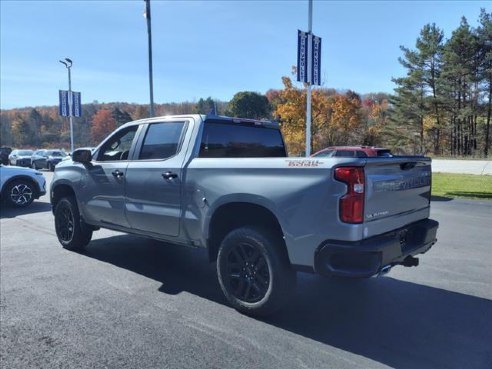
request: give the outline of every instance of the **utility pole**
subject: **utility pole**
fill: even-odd
[[[69,114],[70,132],[71,148],[71,152],[75,151],[74,150],[73,129],[73,120],[72,113],[73,99],[71,87],[71,74],[72,60],[66,57],[63,61],[59,59],[59,62],[65,65],[68,71],[68,82],[69,86],[68,95],[68,108]]]
[[[150,0],[144,0],[146,5],[145,12],[145,16],[147,20],[148,42],[148,49],[149,71],[149,77],[150,99],[150,117],[154,117],[154,109],[153,86],[153,81],[152,58],[152,46],[151,23],[151,15]]]

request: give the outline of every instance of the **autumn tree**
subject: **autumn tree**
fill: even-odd
[[[0,113],[0,145],[3,146],[10,146],[13,144],[13,140],[11,122],[10,117],[2,111]]]
[[[110,133],[116,128],[116,122],[112,115],[111,110],[107,109],[101,109],[92,117],[91,135],[94,143],[99,143]]]
[[[31,136],[34,134],[31,130],[30,126],[27,121],[20,116],[18,116],[11,122],[11,127],[13,138],[13,142],[16,147],[22,147],[27,146],[31,144]]]
[[[131,115],[127,112],[123,110],[121,110],[117,107],[114,107],[112,111],[112,117],[113,117],[115,121],[117,126],[119,126],[125,123],[132,121],[132,119]]]
[[[329,128],[326,132],[327,143],[333,145],[337,145],[360,144],[364,136],[364,132],[361,129],[361,99],[359,95],[352,91],[348,91],[344,96],[339,94],[332,97],[329,104],[330,108],[330,118]]]
[[[274,118],[280,121],[282,132],[290,154],[297,156],[303,155],[305,151],[306,105],[306,90],[297,88],[293,84],[290,78],[282,77],[284,89],[280,91],[276,98],[278,102],[273,114]],[[316,151],[322,148],[325,143],[326,130],[329,130],[329,92],[322,89],[316,89],[312,91],[312,97],[311,142],[312,152]]]

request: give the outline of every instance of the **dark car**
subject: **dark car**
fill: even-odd
[[[10,165],[17,166],[26,167],[30,167],[31,165],[31,157],[34,151],[30,150],[13,150],[8,157]]]
[[[8,165],[9,163],[9,156],[12,151],[13,150],[9,147],[0,147],[0,163],[4,165]]]
[[[312,155],[312,157],[372,157],[392,157],[391,151],[389,149],[370,146],[331,146],[319,151]]]
[[[64,151],[60,150],[49,150],[41,149],[43,150],[38,150],[32,155],[31,160],[31,168],[38,169],[45,168],[53,171],[56,165],[66,157],[68,156]]]

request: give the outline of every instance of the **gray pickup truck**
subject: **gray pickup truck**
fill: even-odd
[[[207,248],[210,261],[216,261],[218,278],[224,294],[233,307],[246,314],[263,315],[275,311],[283,305],[295,285],[296,271],[307,271],[329,276],[364,278],[383,273],[395,265],[414,266],[419,263],[415,255],[428,251],[435,242],[438,223],[429,219],[431,192],[431,160],[425,157],[339,158],[302,158],[288,157],[278,123],[274,122],[201,115],[182,115],[161,117],[130,122],[118,128],[94,150],[80,149],[74,151],[71,160],[62,161],[56,168],[50,191],[57,237],[64,248],[81,251],[90,241],[94,230],[105,228],[140,235],[185,246]]]

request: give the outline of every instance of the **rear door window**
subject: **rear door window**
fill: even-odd
[[[199,157],[206,158],[217,158],[262,157],[287,157],[283,140],[280,131],[276,129],[253,125],[237,123],[230,124],[211,122],[205,122],[200,149]]]
[[[157,159],[167,159],[177,154],[181,141],[185,125],[185,121],[181,121],[175,122],[154,123],[149,125],[138,159],[140,160]]]

